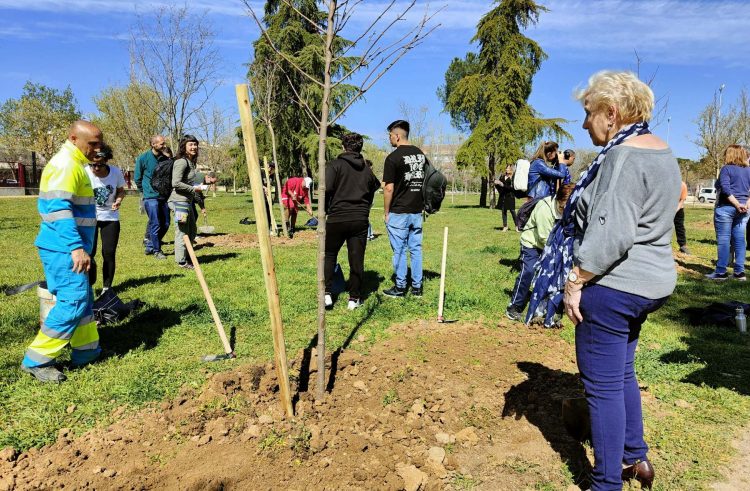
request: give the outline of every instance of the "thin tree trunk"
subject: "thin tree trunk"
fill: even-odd
[[[303,177],[312,177],[308,167],[304,152],[301,152],[300,158],[301,166],[301,172]]]
[[[487,177],[482,176],[481,179],[480,195],[480,199],[479,206],[483,208],[487,208],[487,199],[488,181]]]
[[[318,338],[317,353],[318,357],[317,364],[318,373],[317,382],[317,398],[322,401],[325,393],[325,323],[326,319],[325,302],[325,284],[324,269],[326,228],[325,201],[326,182],[325,184],[326,148],[329,114],[329,103],[331,88],[331,69],[334,32],[334,18],[337,6],[337,0],[330,0],[326,32],[324,82],[319,135],[318,162],[319,168],[318,201],[318,263],[317,267],[318,281]]]
[[[496,204],[496,196],[494,183],[495,171],[496,165],[494,152],[489,157],[488,161],[489,181],[490,203],[490,209],[495,208]]]
[[[286,237],[288,233],[284,211],[283,205],[281,199],[281,184],[279,175],[280,169],[278,168],[277,153],[275,134],[272,124],[269,122],[267,125],[271,138],[272,146],[273,161],[275,166],[274,176],[277,189],[277,198],[280,209],[283,235]]]

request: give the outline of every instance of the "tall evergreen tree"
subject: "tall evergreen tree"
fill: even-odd
[[[495,0],[497,5],[480,20],[476,34],[472,40],[479,43],[479,53],[469,52],[464,59],[455,58],[446,73],[446,83],[437,92],[457,129],[470,132],[470,136],[458,150],[457,160],[460,165],[473,167],[482,178],[482,192],[479,206],[486,206],[486,194],[488,178],[494,175],[496,163],[507,165],[522,157],[524,146],[544,136],[559,138],[571,136],[561,127],[566,121],[560,118],[542,118],[528,102],[534,77],[547,55],[537,43],[523,34],[521,30],[538,22],[539,15],[548,10],[532,0]]]

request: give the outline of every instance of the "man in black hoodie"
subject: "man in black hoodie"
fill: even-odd
[[[355,133],[348,133],[342,139],[344,152],[326,165],[326,211],[327,215],[326,228],[325,263],[326,307],[331,308],[333,304],[332,291],[334,271],[339,251],[346,241],[350,271],[348,309],[353,310],[361,305],[361,286],[364,273],[364,258],[367,241],[370,208],[373,200],[374,194],[380,186],[380,182],[375,176],[362,155],[363,137]]]

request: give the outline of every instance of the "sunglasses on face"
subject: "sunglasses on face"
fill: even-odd
[[[107,165],[108,164],[100,163],[92,163],[94,164],[90,164],[92,168],[97,168],[106,167]]]

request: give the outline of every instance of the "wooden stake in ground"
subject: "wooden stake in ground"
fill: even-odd
[[[233,358],[234,354],[219,316],[214,303],[203,274],[201,267],[198,261],[188,235],[183,235],[183,240],[188,253],[193,265],[205,298],[207,302],[220,338],[224,348],[225,354],[229,357]]]
[[[248,170],[252,191],[258,239],[266,289],[270,320],[273,337],[276,369],[280,390],[281,402],[288,417],[293,415],[290,393],[286,352],[280,306],[280,300],[274,262],[268,230],[269,226],[265,213],[264,193],[261,180],[256,138],[249,98],[249,87],[245,84],[238,84],[235,88],[239,110]]]
[[[439,323],[444,321],[443,313],[444,305],[445,283],[446,268],[447,256],[448,234],[448,227],[444,227],[444,235],[442,256],[441,269],[440,284],[439,297],[438,314],[437,319]]]
[[[264,189],[264,193],[266,196],[266,202],[268,206],[270,218],[271,221],[270,226],[274,231],[275,236],[277,232],[277,227],[274,214],[273,207],[273,202],[271,190],[271,181],[269,173],[269,168],[267,159],[264,155],[263,162],[264,166],[264,170],[266,177],[266,185]]]

